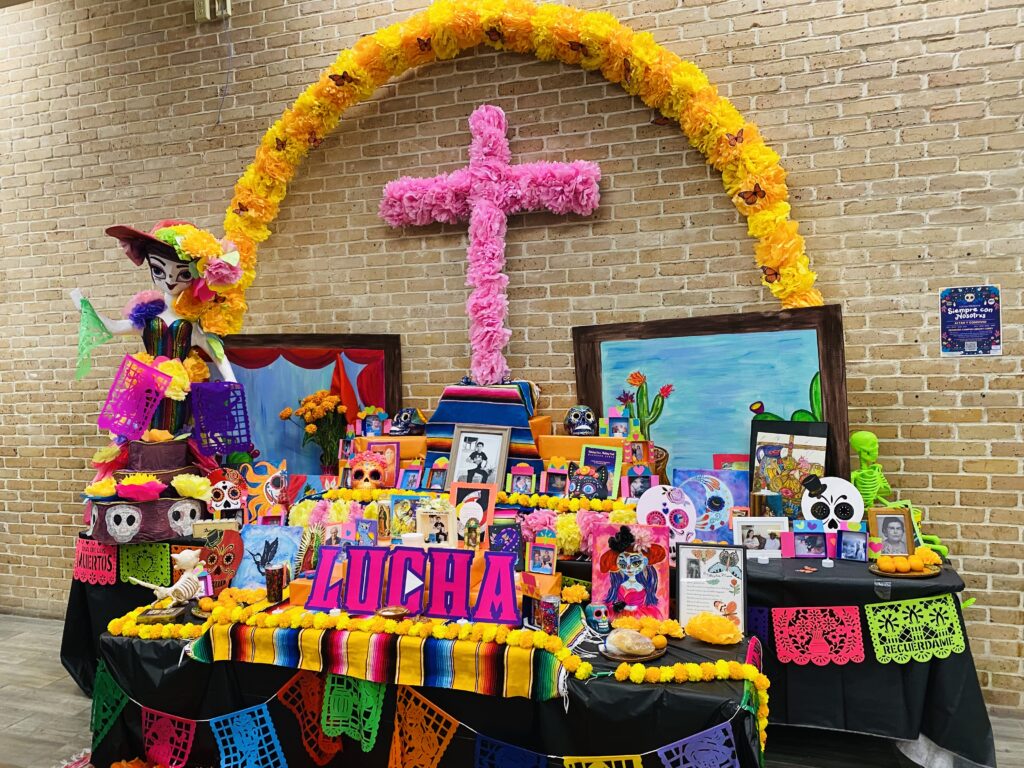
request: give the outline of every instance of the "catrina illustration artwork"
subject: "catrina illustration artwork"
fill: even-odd
[[[606,604],[611,620],[624,616],[639,617],[669,618],[669,569],[668,552],[669,532],[666,526],[622,525],[605,524],[596,527],[592,574],[592,599]]]

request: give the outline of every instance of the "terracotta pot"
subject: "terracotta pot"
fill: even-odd
[[[671,479],[668,475],[668,466],[669,454],[667,450],[657,445],[653,445],[652,450],[654,467],[653,474],[658,475],[660,484],[671,484]]]
[[[184,467],[191,464],[188,443],[184,440],[176,440],[154,443],[139,441],[130,441],[129,446],[129,460],[127,468],[133,471],[146,472],[153,472],[178,467]]]

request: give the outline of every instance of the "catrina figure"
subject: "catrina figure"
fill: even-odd
[[[655,565],[665,560],[667,553],[665,547],[652,543],[643,550],[628,526],[621,526],[618,532],[608,539],[608,549],[600,557],[599,566],[602,573],[608,574],[609,586],[607,593],[601,597],[604,603],[613,609],[615,614],[634,617],[661,617],[662,610],[659,606],[658,592],[659,578]]]

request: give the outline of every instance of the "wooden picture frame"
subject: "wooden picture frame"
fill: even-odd
[[[898,507],[872,507],[867,510],[869,532],[868,545],[868,556],[870,560],[875,560],[882,555],[897,556],[909,556],[914,554],[915,550],[914,525],[911,512],[908,508]],[[895,551],[887,539],[886,527],[892,517],[898,519],[902,522],[903,534],[902,539],[904,551]]]
[[[602,393],[602,344],[612,342],[776,332],[813,330],[816,334],[822,408],[825,421],[829,424],[827,451],[829,474],[842,477],[849,477],[849,430],[842,311],[838,304],[792,310],[757,312],[578,327],[573,328],[573,336],[578,402],[588,405],[597,413],[604,413],[612,403],[604,403]],[[751,403],[736,403],[739,410],[746,410]],[[655,387],[672,382],[652,381]],[[673,407],[670,399],[664,408]]]

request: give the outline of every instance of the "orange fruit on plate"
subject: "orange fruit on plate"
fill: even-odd
[[[655,648],[659,650],[667,646],[667,638],[663,635],[657,634],[652,638],[652,642]]]
[[[907,558],[902,556],[894,558],[895,570],[899,573],[908,573],[911,569],[910,564]]]
[[[915,555],[908,557],[908,563],[911,571],[918,572],[924,571],[924,563],[921,557]]]
[[[891,556],[882,556],[878,558],[877,565],[878,569],[884,572],[889,573],[895,572],[896,570],[895,564]]]

